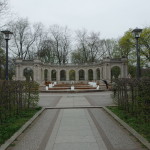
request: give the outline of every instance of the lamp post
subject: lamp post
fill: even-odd
[[[6,41],[6,66],[5,77],[7,81],[8,79],[8,40],[10,40],[10,38],[13,33],[7,30],[3,31],[1,31],[4,35],[4,37]]]
[[[140,62],[140,50],[138,44],[138,40],[140,37],[140,35],[142,31],[142,29],[137,28],[132,31],[134,38],[135,36],[136,42],[136,48],[137,60],[137,64],[136,73],[136,77],[138,80],[141,76]]]

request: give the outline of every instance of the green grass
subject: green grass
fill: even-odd
[[[118,108],[119,107],[108,107],[108,109],[109,109],[114,113],[121,119],[134,129],[141,135],[145,138],[150,142],[150,123],[145,123],[142,118],[137,118],[133,116],[130,114],[129,114],[123,110]]]
[[[32,117],[35,113],[41,109],[40,106],[39,108],[27,110],[23,112],[18,116],[14,116],[9,118],[2,124],[0,124],[0,145],[1,145],[8,139],[19,129]]]

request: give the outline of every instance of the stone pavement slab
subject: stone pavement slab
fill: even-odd
[[[90,106],[90,104],[86,99],[85,97],[81,96],[62,96],[62,97],[57,105],[57,107],[70,107],[85,106]]]
[[[47,106],[55,107],[59,101],[61,97],[62,96],[55,96],[46,94],[42,94],[42,96],[40,93],[40,99],[38,105],[44,107],[49,107]]]
[[[59,127],[58,126],[58,131],[55,140],[54,145],[52,150],[68,150],[72,149],[81,150],[87,149],[85,150],[99,150],[99,146],[98,145],[94,134],[92,131],[89,121],[85,112],[86,111],[88,111],[84,109],[65,109],[67,110],[63,110],[63,112]],[[46,150],[48,150],[49,149],[47,145]],[[49,142],[51,142],[50,140]]]
[[[44,107],[48,106],[49,107],[56,108],[54,109],[47,109],[17,140],[14,147],[10,147],[9,150],[143,150],[142,146],[136,140],[136,139],[129,135],[129,133],[121,126],[110,116],[102,109],[94,108],[82,108],[75,109],[77,107],[86,106],[91,106],[91,104],[95,106],[100,105],[112,104],[112,100],[110,98],[110,92],[106,93],[87,93],[87,95],[83,94],[58,94],[54,95],[44,94],[40,95],[41,100],[39,104]],[[56,109],[58,107],[69,107],[66,109]],[[71,110],[70,108],[75,108]]]
[[[111,97],[111,94],[105,93],[99,93],[99,95],[95,94],[96,95],[87,95],[89,96],[85,95],[85,97],[92,106],[105,106],[114,105],[114,103]]]
[[[111,92],[109,91],[105,92],[88,93],[60,93],[40,93],[40,98],[39,105],[43,107],[55,107],[58,102],[59,102],[59,105],[56,106],[61,106],[65,107],[65,106],[69,107],[82,106],[105,106],[112,105],[114,104],[112,99],[111,98]],[[59,99],[61,98],[62,98],[60,102]]]
[[[58,110],[45,110],[41,116],[34,122],[32,124],[14,143],[16,145],[13,147],[9,147],[8,150],[37,150],[39,149],[42,142],[46,140],[47,137],[46,136],[47,133],[50,133],[49,129],[53,128],[52,124],[53,124],[54,119]],[[48,136],[48,140],[50,135],[47,135]]]
[[[59,143],[61,144],[57,144],[55,145],[53,150],[102,150],[104,149],[99,149],[97,145],[97,143],[81,143],[83,144],[79,143]]]
[[[100,134],[101,134],[101,136],[105,142],[105,145],[108,142],[110,146],[111,147],[115,150],[142,150],[145,148],[142,148],[141,144],[134,138],[130,134],[126,129],[125,129],[117,122],[111,117],[102,109],[90,109],[90,111],[92,114],[91,116],[95,124],[96,124]]]

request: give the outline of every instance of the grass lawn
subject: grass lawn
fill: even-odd
[[[41,109],[40,106],[39,108],[33,109],[31,109],[27,111],[22,112],[19,116],[14,116],[9,118],[2,124],[0,124],[0,145],[1,145],[8,139],[19,129],[30,119],[33,115]]]
[[[134,129],[145,138],[150,142],[150,123],[145,123],[143,120],[142,122],[142,118],[137,118],[131,115],[132,114],[127,114],[124,110],[120,109],[117,108],[119,107],[108,107],[108,109],[109,109],[114,113],[121,119]]]

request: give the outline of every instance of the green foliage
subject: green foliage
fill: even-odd
[[[144,28],[141,34],[140,40],[139,43],[141,46],[140,45],[141,51],[141,56],[145,57],[143,59],[148,62],[150,62],[150,27],[146,27],[148,28]]]
[[[0,124],[0,145],[2,144],[14,134],[17,130],[21,128],[22,125],[24,125],[24,123],[28,121],[35,113],[41,109],[40,107],[37,109],[34,108],[34,109],[29,108],[31,109],[27,109],[23,111],[18,115],[9,117],[10,118],[6,118],[8,119],[4,121],[3,124]]]
[[[111,71],[111,78],[114,78],[112,77],[117,78],[118,78],[121,73],[120,68],[117,66],[116,66],[112,68]]]
[[[77,42],[75,47],[77,48],[71,53],[71,59],[72,63],[79,63],[77,64],[88,63],[97,62],[102,56],[105,52],[103,52],[102,47],[103,49],[102,43],[105,43],[100,40],[100,34],[95,32],[88,33],[86,30],[80,30],[76,32],[76,40]]]
[[[0,49],[0,79],[4,79],[5,77],[5,52],[1,47]]]
[[[39,110],[40,109],[36,107],[39,99],[39,90],[38,92],[39,85],[35,82],[14,81],[13,81],[0,81],[0,145],[4,143],[4,141],[11,137],[21,126]]]
[[[113,52],[113,54],[117,54],[116,56],[112,55],[115,57],[119,55],[120,56],[124,56],[128,58],[128,62],[129,74],[133,77],[135,77],[136,70],[135,67],[137,59],[136,56],[136,41],[132,34],[132,30],[134,29],[129,29],[119,40],[118,44],[118,48]],[[141,67],[144,66],[148,66],[148,64],[150,61],[150,27],[147,27],[143,29],[140,37],[139,40],[140,55],[141,61]],[[145,76],[149,76],[144,72],[142,75]]]
[[[84,57],[83,57],[81,52],[78,50],[75,51],[71,53],[71,57],[72,61],[71,59],[72,63],[78,64],[81,64],[85,62]]]
[[[112,58],[121,58],[122,56],[122,52],[120,47],[119,46],[118,41],[116,41],[114,46],[113,49],[112,54],[111,52]]]
[[[124,36],[120,38],[119,43],[118,42],[120,49],[119,48],[121,55],[126,56],[128,58],[129,62],[130,65],[134,63],[136,63],[136,49],[135,45],[137,43],[135,43],[136,41],[132,34],[132,29],[130,29],[126,32],[125,32]],[[139,44],[141,60],[141,66],[146,66],[149,61],[150,63],[150,27],[145,27],[147,28],[144,28],[139,39]]]
[[[128,67],[128,71],[131,76],[131,77],[135,77],[136,73],[136,66],[130,65],[129,63]]]
[[[35,108],[39,99],[39,89],[38,91],[39,85],[35,82],[34,82],[16,81],[0,81],[0,124],[1,124],[7,120],[7,118],[12,117],[18,115],[22,112],[27,109],[34,108]]]
[[[126,57],[129,58],[129,55],[134,47],[134,42],[132,34],[132,29],[130,29],[126,32],[125,32],[124,36],[121,38],[120,38],[119,42],[119,46],[121,51],[121,55]]]
[[[150,132],[150,127],[149,122],[147,122],[143,121],[143,120],[142,116],[138,117],[138,118],[129,113],[128,113],[124,110],[120,108],[116,107],[107,107],[120,118],[123,120],[138,132],[150,142],[150,134],[149,130]]]
[[[146,123],[150,123],[150,86],[150,78],[146,78],[144,79],[139,80],[135,79],[116,79],[115,81],[115,85],[113,89],[114,89],[114,96],[118,103],[119,108],[123,109],[125,111],[133,116],[137,118],[142,118],[142,121]]]
[[[5,72],[6,60],[6,56],[5,52],[1,47],[0,50],[0,80],[6,79],[5,78]],[[13,75],[14,75],[14,66],[13,62],[11,58],[8,59],[8,64],[9,68],[8,66],[9,72],[8,70],[9,75],[8,73],[9,77],[9,80],[11,80]]]
[[[141,70],[142,76],[143,77],[150,77],[150,68],[145,68]]]

